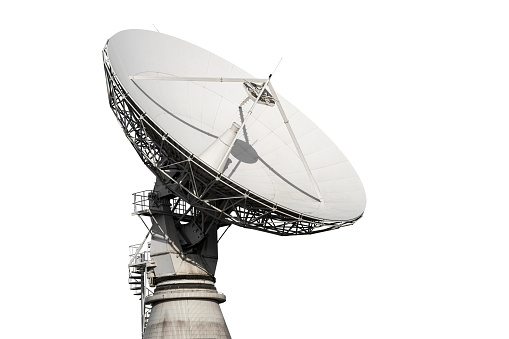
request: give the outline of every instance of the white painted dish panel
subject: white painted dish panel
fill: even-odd
[[[242,83],[145,80],[130,80],[129,76],[156,76],[253,78],[250,74],[218,56],[199,47],[174,37],[155,32],[139,30],[127,30],[117,34],[108,41],[108,56],[117,77],[129,94],[156,124],[190,152],[198,156],[235,122],[241,125],[253,101],[249,101],[239,111],[239,105],[248,95]],[[309,119],[288,101],[278,94],[279,99],[289,120],[324,201],[320,202],[281,116],[277,106],[256,105],[235,143],[223,174],[228,178],[270,201],[315,218],[330,220],[350,220],[362,215],[366,202],[365,192],[359,177],[347,159],[332,141]]]

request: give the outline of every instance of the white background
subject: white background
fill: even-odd
[[[221,307],[233,338],[505,338],[509,337],[508,202],[509,11],[504,1],[344,1],[336,3],[316,0],[303,4],[293,1],[175,1],[153,2],[132,1],[76,2],[33,1],[4,4],[0,16],[1,39],[2,149],[1,183],[2,309],[0,336],[4,338],[110,338],[139,339],[139,302],[127,287],[128,245],[141,241],[145,228],[131,213],[132,192],[152,188],[153,178],[127,141],[108,106],[101,54],[107,39],[122,29],[139,28],[164,32],[206,48],[258,77],[267,76],[284,57],[272,80],[275,88],[320,126],[349,158],[365,185],[368,201],[365,215],[355,226],[317,235],[285,238],[232,227],[221,241],[216,285],[228,298]]]

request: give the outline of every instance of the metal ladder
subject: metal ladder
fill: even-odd
[[[150,255],[149,251],[140,252],[139,250],[140,244],[129,246],[130,252],[129,277],[128,280],[130,290],[132,290],[136,296],[140,296],[141,306],[141,316],[142,338],[144,337],[144,333],[150,316],[152,305],[144,303],[146,298],[154,293],[148,286],[147,281],[147,268],[151,267],[155,264],[150,259]]]

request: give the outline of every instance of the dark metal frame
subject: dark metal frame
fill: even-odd
[[[317,233],[351,225],[363,216],[348,220],[329,220],[316,218],[291,210],[266,199],[225,177],[202,161],[175,140],[151,120],[125,89],[118,79],[110,63],[107,43],[103,51],[103,58],[109,102],[112,109],[125,134],[146,166],[154,173],[175,196],[176,202],[179,198],[218,223],[218,227],[234,224],[243,227],[284,236]]]

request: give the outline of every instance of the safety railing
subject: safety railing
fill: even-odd
[[[138,213],[149,210],[151,204],[151,200],[154,200],[154,196],[155,194],[153,191],[149,190],[145,190],[139,192],[133,193],[134,200],[133,204],[134,208],[134,213]]]
[[[129,246],[129,255],[130,261],[128,261],[132,264],[137,264],[149,261],[150,259],[150,252],[148,251],[138,251],[139,248],[141,244],[137,244]]]

